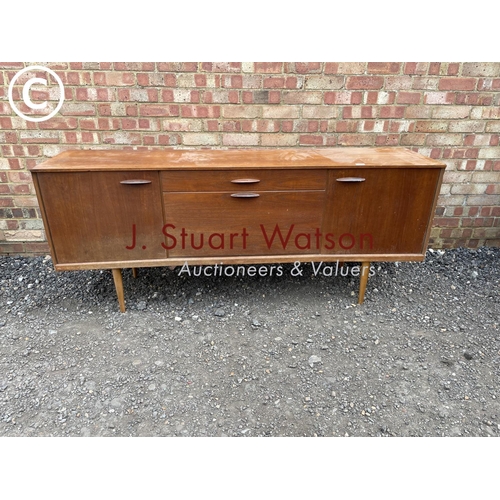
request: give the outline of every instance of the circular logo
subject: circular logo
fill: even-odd
[[[10,104],[15,113],[22,118],[28,121],[35,122],[40,122],[48,120],[54,116],[60,109],[64,101],[64,86],[59,76],[51,69],[41,66],[37,66],[29,66],[16,73],[10,83],[8,91],[8,96]],[[42,116],[28,116],[18,109],[13,99],[13,89],[16,82],[23,74],[30,71],[44,71],[50,74],[56,81],[59,87],[59,99],[57,105],[49,114]],[[48,108],[48,102],[44,101],[40,103],[35,103],[31,100],[30,91],[32,86],[36,84],[40,85],[49,86],[46,78],[32,77],[25,82],[22,89],[22,100],[27,107],[33,110],[40,110]]]

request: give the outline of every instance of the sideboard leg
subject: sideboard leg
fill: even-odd
[[[122,271],[121,269],[112,269],[113,276],[117,297],[119,302],[120,310],[121,312],[125,312],[124,292],[123,288]]]
[[[137,278],[137,268],[132,268],[132,272],[133,278]]]
[[[358,304],[362,304],[364,301],[364,296],[367,284],[369,274],[370,266],[370,262],[362,262],[361,273],[360,286],[359,291]]]

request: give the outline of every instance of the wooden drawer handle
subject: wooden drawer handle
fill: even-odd
[[[246,184],[259,183],[261,179],[257,179],[245,178],[243,179],[237,179],[231,180],[231,183],[240,184]]]
[[[365,178],[353,177],[344,177],[346,178],[341,178],[335,179],[339,182],[361,182],[365,181]]]
[[[129,179],[131,180],[126,180],[120,181],[121,184],[130,185],[134,185],[151,184],[152,181],[151,180],[139,179]]]
[[[238,198],[256,198],[260,196],[258,193],[245,192],[241,192],[239,193],[235,193],[231,194],[231,197]]]

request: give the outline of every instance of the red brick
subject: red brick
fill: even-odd
[[[11,118],[9,117],[0,117],[0,130],[12,129],[13,128]]]
[[[304,145],[317,145],[315,146],[323,145],[324,140],[322,135],[301,135],[299,138],[299,144]]]
[[[226,76],[222,78],[222,87],[229,88],[242,88],[243,86],[243,75],[233,75],[229,76]]]
[[[13,194],[31,194],[30,185],[26,184],[11,184],[11,190]]]
[[[375,125],[375,121],[373,120],[365,120],[363,123],[362,130],[365,131],[374,131]]]
[[[7,255],[15,255],[24,254],[24,245],[21,243],[6,243],[0,242],[0,254]]]
[[[263,83],[263,87],[266,88],[285,88],[285,77],[267,77],[269,78],[264,78]]]
[[[421,94],[417,92],[399,92],[397,95],[396,99],[396,103],[399,104],[419,104],[421,99]]]
[[[343,132],[348,133],[353,133],[358,131],[358,126],[357,122],[352,121],[348,121],[336,120],[334,124],[334,130],[332,131],[339,133]]]
[[[24,245],[24,254],[27,255],[44,255],[49,253],[50,249],[48,243],[44,242],[26,242]]]
[[[7,69],[16,68],[20,69],[25,67],[25,64],[21,62],[0,62],[0,70]]]
[[[447,74],[450,76],[458,75],[460,67],[460,64],[458,63],[451,63],[448,65],[448,69]]]
[[[126,116],[138,116],[138,109],[136,105],[130,105],[126,106]]]
[[[434,226],[439,227],[458,227],[461,219],[457,217],[435,217],[433,223]]]
[[[207,84],[206,75],[202,74],[196,74],[195,76],[194,74],[195,81],[195,85],[198,87],[205,87]]]
[[[376,136],[375,145],[378,146],[395,146],[399,145],[399,135],[397,134],[390,134],[388,135],[378,135]]]
[[[138,123],[136,119],[132,119],[128,118],[126,119],[122,119],[121,122],[121,129],[124,130],[135,130],[137,127]]]
[[[440,71],[441,63],[430,63],[429,66],[428,74],[431,75],[439,75]]]
[[[476,78],[445,78],[440,78],[439,85],[439,90],[474,90],[476,86]]]
[[[161,92],[161,102],[174,102],[174,90],[170,89],[163,89]]]
[[[222,126],[222,131],[225,132],[241,132],[242,130],[242,125],[240,121],[232,120],[228,121],[225,121]],[[244,131],[249,131],[248,129]]]
[[[269,103],[272,104],[277,104],[281,102],[281,92],[279,91],[270,91],[269,94]]]
[[[286,79],[285,84],[285,88],[290,89],[296,89],[302,86],[302,79],[300,79],[294,76],[287,76]]]
[[[155,67],[155,63],[139,62],[114,62],[113,65],[114,69],[120,71],[130,70],[131,71],[154,71]]]
[[[401,106],[381,106],[379,111],[379,116],[382,118],[403,118],[404,116],[405,111],[405,107]]]
[[[258,62],[254,63],[254,72],[257,73],[282,73],[283,71],[283,63],[281,62]]]
[[[181,116],[183,117],[216,118],[220,118],[220,106],[204,106],[190,105],[181,106]]]
[[[0,142],[9,143],[14,143],[14,144],[18,142],[17,135],[17,133],[15,132],[5,132],[4,135],[4,140],[2,141],[0,137]],[[1,137],[1,133],[0,131],[0,135]]]
[[[482,94],[474,93],[470,94],[466,93],[457,93],[456,96],[455,103],[459,105],[464,104],[468,105],[487,106],[491,106],[493,103],[493,95],[489,94]]]
[[[384,83],[384,78],[379,76],[352,76],[347,78],[346,88],[349,90],[377,90],[382,88]]]
[[[367,72],[373,74],[396,74],[400,72],[401,63],[392,62],[383,62],[379,63],[373,62],[372,63],[368,62]]]
[[[67,118],[57,117],[53,117],[46,121],[40,122],[38,125],[40,129],[49,129],[56,130],[73,129],[77,128],[78,123],[76,118],[69,117]]]
[[[324,92],[324,104],[360,104],[362,100],[362,92],[340,91],[334,92]]]
[[[500,184],[491,184],[493,185],[488,185],[488,186],[485,192],[490,195],[500,194]]]
[[[319,122],[317,121],[309,120],[307,123],[307,132],[311,133],[315,133],[319,131]]]
[[[253,99],[254,98],[253,93],[252,91],[243,91],[241,95],[242,97],[242,103],[247,104],[251,104],[254,102]]]
[[[406,63],[404,66],[404,73],[407,74],[413,74],[411,75],[417,74],[421,75],[426,73],[427,71],[428,63]]]
[[[14,199],[10,197],[9,198],[5,197],[1,197],[0,200],[0,207],[14,207]]]
[[[139,105],[139,112],[141,116],[179,116],[179,105],[161,105],[163,106],[157,105]]]
[[[330,63],[325,63],[324,73],[327,74],[336,74],[338,73],[339,63],[334,63],[328,62]]]

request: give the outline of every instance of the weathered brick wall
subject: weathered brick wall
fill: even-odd
[[[184,148],[287,147],[404,146],[447,163],[447,168],[431,235],[431,245],[435,248],[465,246],[500,245],[500,63],[119,63],[40,63],[56,71],[65,86],[65,101],[59,113],[49,120],[37,123],[24,120],[13,112],[7,98],[9,83],[19,70],[34,63],[0,63],[0,253],[30,254],[49,252],[28,168],[68,148]],[[50,90],[34,86],[31,97],[34,101],[55,99]],[[19,98],[23,85],[15,85],[13,96]]]

